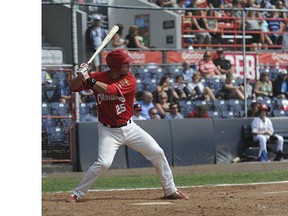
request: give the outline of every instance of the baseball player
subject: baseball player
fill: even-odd
[[[121,145],[126,145],[139,152],[149,160],[155,167],[161,183],[164,193],[164,198],[169,199],[188,199],[188,196],[176,188],[174,182],[172,172],[162,149],[152,137],[132,120],[133,112],[133,102],[136,91],[136,81],[129,69],[129,63],[134,60],[126,49],[119,48],[109,52],[106,58],[107,64],[110,70],[102,72],[96,72],[90,73],[90,77],[86,81],[81,72],[86,72],[90,67],[85,63],[81,65],[77,72],[77,76],[71,81],[70,87],[72,91],[78,92],[87,89],[92,89],[96,98],[98,106],[99,117],[98,130],[99,138],[98,145],[98,159],[87,171],[81,181],[67,198],[66,202],[77,202],[80,198],[84,196],[92,184],[99,178],[102,173],[108,169],[111,165],[116,152]]]
[[[283,147],[284,141],[283,137],[279,135],[274,133],[274,130],[273,125],[270,119],[266,117],[266,112],[271,110],[270,109],[266,104],[261,104],[259,107],[259,117],[254,118],[254,119],[251,124],[252,132],[254,141],[259,141],[260,148],[259,159],[262,162],[268,162],[267,147],[267,141],[272,138],[276,140],[277,142],[277,154],[274,160],[278,161],[282,160],[284,155],[283,151]]]

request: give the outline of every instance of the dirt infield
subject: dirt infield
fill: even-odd
[[[97,215],[102,216],[118,215],[133,216],[160,216],[164,215],[183,216],[189,215],[202,216],[211,215],[216,216],[247,215],[252,216],[267,215],[283,216],[288,214],[288,182],[280,183],[258,184],[227,186],[211,186],[182,188],[181,190],[189,195],[190,200],[164,200],[160,198],[163,194],[161,189],[137,190],[96,191],[89,191],[83,200],[78,203],[66,203],[65,200],[67,193],[44,193],[42,196],[42,215],[45,216],[85,216],[93,216]],[[248,164],[210,165],[182,167],[173,168],[174,174],[188,173],[222,172],[249,171],[287,169],[287,163],[271,163],[269,164]],[[147,168],[143,169],[123,170],[108,170],[105,175],[125,175],[126,172],[130,174],[151,173],[155,172],[153,168]],[[67,176],[67,173],[54,173],[47,175],[43,174],[44,178]],[[83,175],[83,173],[70,173],[72,175]]]

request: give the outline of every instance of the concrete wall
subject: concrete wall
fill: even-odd
[[[181,16],[177,15],[172,11],[148,10],[133,10],[113,8],[109,8],[108,11],[109,26],[112,26],[118,23],[122,23],[124,27],[123,32],[124,39],[128,32],[129,26],[134,24],[134,16],[136,15],[149,14],[150,26],[149,24],[150,42],[150,46],[153,46],[157,48],[165,48],[169,49],[174,48],[180,49],[182,47],[181,42]],[[140,7],[138,6],[153,7],[159,7],[154,4],[150,3],[146,0],[133,0],[133,6]],[[131,0],[109,0],[108,3],[110,5],[124,6],[131,5]],[[167,29],[163,29],[163,21],[174,21],[174,28]],[[167,36],[173,37],[173,43],[169,44],[166,42]]]

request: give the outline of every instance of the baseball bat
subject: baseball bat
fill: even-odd
[[[90,64],[93,60],[102,50],[108,43],[117,32],[119,29],[120,28],[116,25],[115,24],[103,40],[99,47],[98,48],[92,56],[87,63]]]

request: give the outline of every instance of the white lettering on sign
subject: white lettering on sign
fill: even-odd
[[[274,53],[273,51],[272,55],[272,59],[275,60],[279,60],[288,61],[288,53]]]
[[[196,60],[197,62],[203,59],[203,53],[194,52],[192,53],[187,53],[183,52],[181,57],[182,57],[183,60],[192,61],[194,62]]]
[[[241,54],[226,54],[225,57],[225,59],[229,60],[232,65],[235,69],[235,73],[237,76],[242,75],[243,77],[244,73],[244,64],[243,55]],[[247,73],[251,75],[251,79],[255,79],[256,77],[256,66],[255,61],[256,63],[255,55],[246,55],[246,73]]]
[[[143,53],[131,52],[131,56],[134,60],[138,60],[145,61],[145,54]]]

